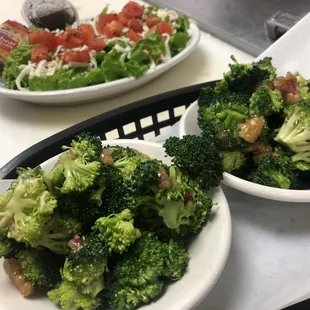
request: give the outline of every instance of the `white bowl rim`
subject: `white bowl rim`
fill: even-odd
[[[240,178],[226,172],[225,171],[222,184],[251,195],[272,200],[290,202],[296,202],[301,203],[310,202],[310,190],[295,190],[275,188],[262,185],[251,182]],[[186,125],[190,116],[194,113],[193,110],[197,108],[198,103],[197,100],[187,108],[185,112],[182,116],[180,122],[179,132],[179,136],[181,137],[188,134],[186,129]]]

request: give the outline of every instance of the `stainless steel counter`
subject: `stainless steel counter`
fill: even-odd
[[[310,1],[306,0],[297,0],[293,1],[287,0],[146,0],[151,4],[165,7],[169,7],[187,14],[199,23],[200,28],[225,41],[254,56],[258,55],[270,45],[274,42],[266,36],[264,24],[267,20],[278,11],[286,12],[296,16],[303,17],[306,13],[310,11]]]

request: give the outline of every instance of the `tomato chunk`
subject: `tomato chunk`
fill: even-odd
[[[129,28],[138,33],[140,33],[144,30],[143,29],[142,25],[140,21],[136,19],[133,19],[129,21],[128,26]]]
[[[47,31],[39,31],[37,32],[29,33],[28,36],[28,42],[31,44],[38,44],[46,46],[50,52],[54,52],[57,48],[56,36],[52,33]]]
[[[120,12],[117,16],[117,20],[125,27],[129,26],[128,25],[129,19],[125,16],[123,12]]]
[[[118,37],[122,35],[123,28],[124,28],[120,22],[116,21],[112,21],[111,23],[107,24],[105,28],[104,29],[104,35],[108,38]]]
[[[88,51],[81,51],[79,52],[66,52],[61,56],[62,60],[66,63],[72,62],[81,63],[86,63],[90,61],[90,56]]]
[[[96,37],[95,31],[92,26],[93,25],[87,24],[82,24],[78,26],[77,30],[81,32],[82,34],[83,39],[86,41],[88,41]]]
[[[65,44],[67,48],[81,47],[82,46],[87,42],[83,36],[83,32],[77,29],[67,27],[65,33],[66,31],[66,35],[64,35],[65,40]]]
[[[90,50],[101,51],[105,48],[106,44],[105,39],[103,38],[97,37],[99,38],[95,38],[89,41],[87,45],[88,45],[89,49]]]
[[[147,16],[146,21],[147,26],[150,28],[151,28],[156,25],[157,25],[159,21],[158,17],[154,16]]]
[[[100,14],[98,18],[97,24],[96,24],[98,32],[102,34],[104,33],[104,30],[105,26],[113,21],[116,21],[117,19],[117,15],[115,14]]]
[[[122,11],[126,17],[130,18],[141,17],[144,13],[145,8],[139,4],[133,1],[129,1],[124,7]]]
[[[40,45],[32,48],[31,55],[31,62],[34,63],[38,63],[43,60],[49,60],[49,56],[48,54],[49,52],[47,47],[42,45]]]
[[[126,33],[128,34],[126,34],[129,39],[134,42],[137,42],[142,38],[141,35],[137,34],[135,31],[131,30]]]
[[[165,34],[167,34],[171,35],[172,33],[172,24],[167,22],[160,22],[162,23],[158,24],[157,29],[160,35]]]

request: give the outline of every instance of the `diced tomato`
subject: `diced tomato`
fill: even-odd
[[[149,29],[148,34],[150,34],[154,32],[155,31],[157,31],[157,26],[156,25],[154,26],[153,27]]]
[[[42,45],[40,45],[32,48],[31,55],[31,62],[33,63],[37,63],[43,60],[49,60],[49,57],[48,52],[49,52],[47,47]]]
[[[54,52],[57,48],[56,36],[52,33],[47,31],[39,31],[37,32],[33,32],[28,34],[28,42],[31,44],[40,44],[46,46],[50,52]]]
[[[139,4],[133,1],[129,1],[124,7],[122,11],[126,17],[130,18],[141,17],[144,13],[145,8]]]
[[[126,34],[129,39],[134,42],[137,42],[142,38],[141,35],[137,34],[135,31],[131,30],[126,33]]]
[[[79,52],[66,52],[61,56],[62,60],[66,63],[73,62],[82,63],[86,63],[90,61],[90,56],[88,51],[81,51]]]
[[[117,16],[118,21],[125,27],[127,27],[129,20],[124,14],[123,12],[120,12]]]
[[[97,37],[99,38],[95,38],[89,41],[87,45],[88,45],[89,49],[90,50],[101,51],[105,48],[106,44],[105,39],[103,38]]]
[[[172,24],[167,22],[161,22],[161,23],[157,25],[157,29],[160,35],[164,34],[165,33],[171,35],[172,33]]]
[[[109,38],[117,37],[121,36],[122,32],[124,27],[122,26],[120,22],[116,21],[112,21],[111,23],[107,24],[105,28],[104,29],[104,36],[105,34],[107,38]]]
[[[143,29],[142,25],[140,21],[136,19],[131,19],[133,20],[129,20],[128,27],[138,33],[140,33],[144,30]]]
[[[88,41],[96,37],[96,34],[94,28],[89,24],[82,24],[78,26],[77,30],[82,32],[82,36],[85,41]]]
[[[152,27],[157,25],[159,20],[158,17],[154,16],[147,16],[146,21],[147,26],[150,28],[152,28]]]
[[[99,33],[103,34],[105,26],[113,21],[116,21],[117,19],[117,15],[115,14],[101,14],[100,16],[99,14],[98,20],[96,26]]]

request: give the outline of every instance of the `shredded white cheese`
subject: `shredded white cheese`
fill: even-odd
[[[178,17],[178,15],[176,11],[172,10],[163,9],[159,9],[157,12],[157,16],[162,20],[165,20],[167,18],[170,20],[168,21],[173,21],[177,19]]]
[[[90,67],[94,69],[98,68],[98,64],[96,58],[96,51],[92,50],[94,51],[90,51],[89,53],[90,57]]]
[[[150,56],[148,51],[146,50],[144,50],[144,53],[147,54],[148,57],[151,63],[150,68],[151,69],[155,69],[156,68],[156,64],[153,58]]]
[[[96,35],[100,35],[99,34],[96,24],[97,26],[97,23],[99,16],[98,16],[92,20],[89,20],[88,22],[93,28]]]

